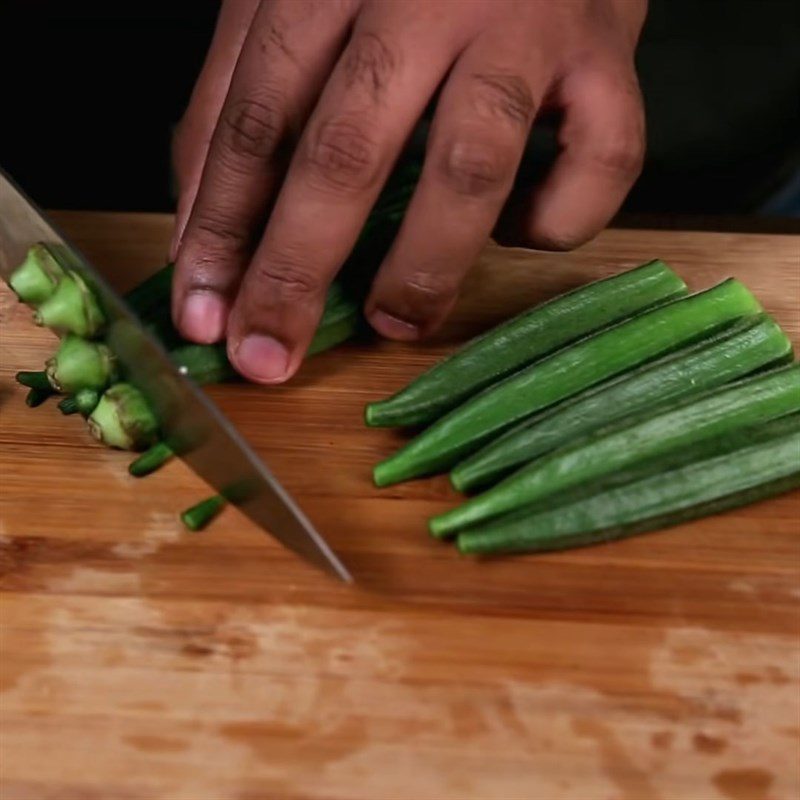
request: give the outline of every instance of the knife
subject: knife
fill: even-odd
[[[145,330],[123,300],[82,255],[0,168],[0,277],[7,282],[11,273],[23,260],[29,247],[39,241],[51,248],[63,266],[76,271],[94,291],[107,317],[106,342],[115,354],[127,377],[146,396],[159,420],[164,439],[192,470],[236,506],[256,524],[306,560],[348,582],[352,580],[350,573],[290,495],[248,445],[234,427],[198,387],[181,374],[159,342]]]

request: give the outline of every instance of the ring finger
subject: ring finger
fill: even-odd
[[[439,325],[455,303],[462,280],[484,246],[509,193],[535,113],[539,93],[528,75],[535,70],[522,59],[500,64],[489,55],[504,51],[479,40],[464,52],[444,88],[436,111],[422,175],[396,240],[378,274],[365,309],[373,328],[389,338],[412,340],[424,335]]]

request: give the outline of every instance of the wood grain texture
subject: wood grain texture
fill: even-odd
[[[800,341],[800,238],[782,236],[609,231],[577,253],[552,255],[490,249],[476,268],[455,319],[436,341],[417,347],[386,343],[351,345],[313,359],[287,388],[216,387],[210,393],[296,496],[358,577],[356,587],[340,585],[297,560],[230,509],[203,535],[184,533],[176,514],[207,491],[180,462],[141,482],[127,476],[127,456],[91,444],[79,419],[60,417],[53,403],[29,411],[11,375],[19,368],[37,368],[52,348],[51,337],[29,324],[28,313],[0,289],[0,545],[2,552],[0,795],[5,800],[339,800],[471,799],[490,800],[793,800],[800,791],[800,498],[794,494],[702,522],[601,547],[534,557],[475,563],[425,535],[425,519],[455,502],[444,478],[378,491],[370,485],[369,468],[401,441],[396,433],[362,428],[364,401],[386,395],[469,335],[541,299],[656,256],[666,259],[697,289],[731,274],[746,281],[794,338]],[[125,289],[162,262],[169,236],[168,217],[63,213],[57,221]]]

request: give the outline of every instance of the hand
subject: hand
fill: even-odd
[[[638,176],[643,156],[644,122],[632,57],[647,8],[643,0],[230,0],[223,5],[214,41],[177,138],[174,155],[180,190],[174,249],[178,257],[173,315],[185,337],[202,343],[227,338],[230,360],[244,376],[262,383],[282,383],[297,370],[319,320],[327,288],[350,251],[394,161],[435,92],[439,92],[422,175],[399,234],[374,281],[365,310],[372,327],[389,338],[412,340],[437,328],[454,305],[461,282],[501,217],[521,242],[543,249],[570,249],[588,240],[606,225]],[[507,203],[529,131],[537,115],[560,113],[560,154],[549,173],[523,202]]]

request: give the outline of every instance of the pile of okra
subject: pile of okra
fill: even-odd
[[[659,260],[584,286],[531,309],[476,338],[392,396],[366,406],[367,425],[423,429],[407,445],[373,469],[378,487],[447,471],[454,489],[471,495],[464,503],[429,520],[430,533],[437,538],[454,538],[461,553],[476,554],[554,550],[600,542],[683,522],[783,492],[800,485],[800,372],[786,334],[742,283],[732,278],[692,295],[671,267]],[[45,245],[36,244],[12,276],[11,287],[34,311],[34,320],[59,334],[59,346],[42,371],[18,372],[17,380],[29,387],[28,404],[34,407],[54,394],[62,394],[60,410],[85,416],[91,435],[107,446],[143,452],[128,468],[137,478],[156,470],[174,454],[146,397],[127,379],[103,336],[107,320],[95,292]],[[182,340],[170,321],[172,268],[170,264],[125,296],[129,306],[167,349],[177,366],[200,385],[237,379],[221,345],[193,345]],[[332,348],[363,329],[358,291],[341,279],[333,284],[309,354]],[[405,182],[370,218],[353,264],[368,276],[377,267],[398,226],[413,183]],[[181,518],[190,529],[201,529],[226,503],[216,495],[185,511]]]
[[[787,336],[742,283],[732,278],[692,295],[681,278],[662,261],[656,260],[629,271],[585,286],[531,309],[475,339],[392,396],[366,406],[366,424],[376,427],[422,428],[422,432],[374,468],[374,481],[379,487],[447,471],[454,489],[470,495],[462,504],[429,520],[433,537],[454,539],[461,553],[486,554],[556,550],[606,541],[691,520],[800,487],[800,371]]]

